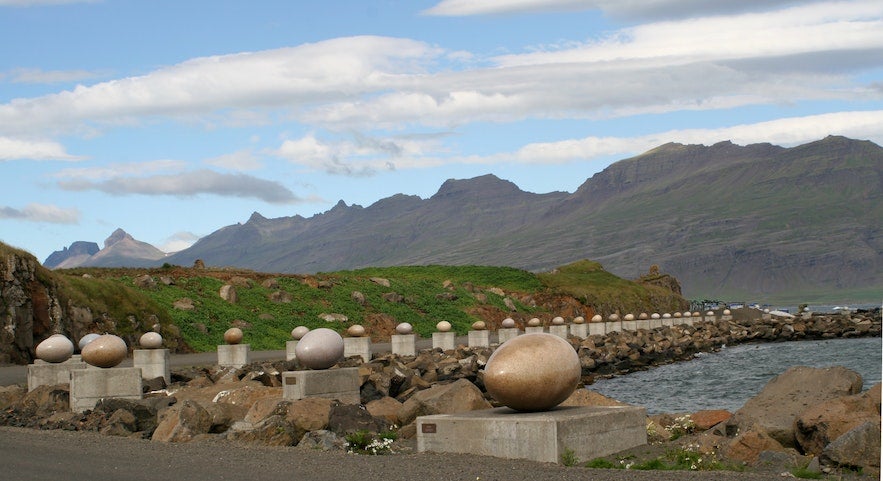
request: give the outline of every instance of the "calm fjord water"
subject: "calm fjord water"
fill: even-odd
[[[883,357],[883,341],[879,338],[860,338],[776,343],[746,344],[725,348],[718,352],[700,354],[691,361],[661,366],[649,370],[597,381],[587,388],[629,404],[646,407],[649,414],[692,412],[707,409],[725,409],[735,412],[749,399],[761,391],[767,382],[790,367],[800,365],[816,367],[844,366],[857,372],[862,376],[865,389],[881,381],[881,364]]]

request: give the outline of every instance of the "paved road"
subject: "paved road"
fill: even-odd
[[[174,354],[170,356],[171,369],[191,366],[211,366],[217,364],[217,352],[206,352],[191,354]],[[27,366],[21,365],[1,365],[0,370],[0,386],[4,386],[27,382]],[[250,351],[250,361],[273,361],[284,360],[286,354],[284,350],[273,350],[269,351]],[[376,354],[390,352],[391,348],[389,343],[372,343],[372,352]],[[428,349],[432,347],[432,339],[418,339],[416,345],[417,349]],[[121,366],[128,367],[133,366],[131,357],[122,362]],[[456,339],[457,344],[467,344],[467,338],[463,336]]]

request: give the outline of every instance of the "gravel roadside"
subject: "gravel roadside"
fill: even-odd
[[[145,440],[103,436],[94,433],[36,430],[0,426],[0,465],[6,479],[27,480],[62,479],[98,481],[130,480],[182,479],[190,481],[259,479],[265,481],[300,479],[322,481],[382,481],[449,480],[478,481],[543,479],[609,481],[644,480],[672,481],[677,480],[740,481],[781,480],[781,474],[742,473],[721,471],[690,472],[682,471],[644,471],[593,469],[478,456],[425,453],[372,456],[320,451],[289,447],[264,447],[217,440],[176,444],[157,443]]]

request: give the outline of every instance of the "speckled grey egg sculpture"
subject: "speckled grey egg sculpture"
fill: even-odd
[[[452,326],[450,322],[446,321],[441,321],[436,324],[436,328],[438,332],[449,332],[452,328]]]
[[[410,323],[404,322],[402,323],[401,323],[396,326],[396,330],[397,334],[404,335],[411,334],[413,331],[413,327]]]
[[[366,332],[364,326],[356,324],[349,327],[346,332],[349,337],[361,337],[365,336]]]
[[[81,353],[83,361],[93,366],[104,368],[109,368],[114,367],[121,363],[127,356],[127,347],[125,341],[116,335],[108,334],[100,336],[85,346]]]
[[[53,334],[38,344],[35,349],[35,353],[38,359],[51,363],[59,363],[68,360],[72,355],[74,351],[74,346],[72,341],[62,334]]]
[[[501,324],[503,328],[514,328],[516,327],[516,323],[514,319],[511,318],[507,318],[503,320]]]
[[[85,335],[79,340],[78,345],[80,351],[90,342],[100,337],[100,334],[94,333],[90,333]]]
[[[291,331],[291,335],[294,340],[299,340],[303,338],[305,334],[309,333],[309,329],[305,326],[298,326]]]
[[[660,319],[660,314],[658,313],[653,313],[652,315],[651,313],[651,318],[654,319]]]
[[[312,369],[326,369],[334,365],[343,358],[344,352],[344,342],[342,337],[336,331],[326,328],[319,328],[308,332],[299,340],[295,350],[295,354],[298,361],[305,366]]]
[[[147,349],[158,349],[162,347],[162,343],[163,339],[159,333],[155,332],[146,332],[141,336],[139,340],[139,344],[142,348]]]
[[[227,344],[231,345],[235,345],[240,344],[243,338],[243,331],[239,328],[233,327],[224,332],[224,340]]]
[[[573,393],[579,383],[581,375],[580,361],[575,349],[565,340],[555,335],[543,333],[530,333],[511,339],[503,344],[490,356],[485,367],[483,379],[488,393],[499,402],[515,410],[528,412],[549,410],[561,403]]]

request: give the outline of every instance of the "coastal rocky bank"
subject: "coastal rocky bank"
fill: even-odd
[[[497,406],[483,386],[483,368],[494,348],[459,347],[451,351],[425,350],[414,356],[375,355],[370,363],[353,356],[339,363],[339,367],[359,367],[361,387],[360,404],[345,404],[334,400],[311,398],[294,401],[282,399],[282,372],[303,369],[296,361],[253,363],[239,369],[210,366],[173,370],[170,386],[160,378],[145,381],[143,400],[107,399],[85,412],[70,412],[68,385],[42,386],[30,392],[21,385],[0,387],[0,425],[99,432],[106,435],[144,438],[159,442],[195,442],[221,439],[232,442],[336,450],[353,449],[353,432],[371,438],[375,432],[398,438],[382,452],[413,452],[417,416],[468,411]],[[786,471],[797,468],[819,471],[880,476],[880,384],[862,393],[861,375],[841,367],[821,369],[796,366],[771,380],[763,391],[734,413],[723,411],[654,415],[647,419],[649,445],[606,458],[615,467],[628,467],[676,451],[701,461],[693,469],[710,469],[712,465],[759,471]],[[775,320],[704,322],[646,330],[613,332],[570,341],[580,356],[584,389],[579,389],[566,401],[566,405],[616,405],[620,402],[590,391],[595,377],[626,373],[656,365],[689,359],[699,353],[738,343],[881,336],[880,316],[878,312]]]

